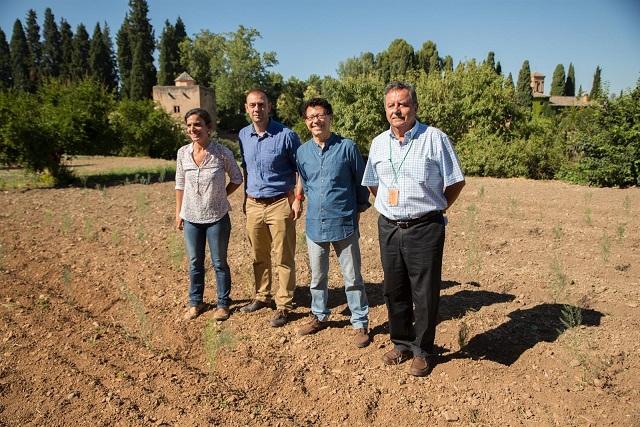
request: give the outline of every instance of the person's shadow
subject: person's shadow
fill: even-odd
[[[462,290],[451,295],[441,295],[439,307],[439,322],[455,318],[463,317],[469,311],[476,311],[485,306],[512,301],[515,297],[514,295],[482,290],[473,291],[471,290]],[[388,321],[378,325],[371,329],[370,333],[372,337],[379,334],[388,334]],[[443,289],[459,286],[461,283],[454,281],[443,281],[441,287]],[[444,352],[443,348],[438,352]]]
[[[474,359],[480,359],[491,360],[509,366],[515,362],[523,353],[540,342],[554,342],[567,328],[566,322],[571,319],[576,324],[591,326],[599,326],[603,313],[590,309],[585,309],[569,305],[544,303],[531,308],[513,311],[508,315],[510,320],[492,329],[474,336],[459,352],[449,355],[446,359],[470,357]]]

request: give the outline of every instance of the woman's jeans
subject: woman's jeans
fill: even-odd
[[[189,305],[194,306],[203,303],[205,276],[205,245],[208,241],[213,266],[216,274],[217,294],[217,306],[228,308],[230,304],[231,278],[230,270],[227,260],[227,252],[230,236],[231,225],[229,215],[227,214],[215,223],[202,224],[192,223],[185,220],[183,225],[185,242],[189,263],[190,286],[189,291]]]

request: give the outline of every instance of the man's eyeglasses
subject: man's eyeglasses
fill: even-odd
[[[306,115],[305,120],[311,122],[315,119],[321,120],[321,121],[325,119],[328,115],[329,114],[315,114],[317,115],[307,116]]]

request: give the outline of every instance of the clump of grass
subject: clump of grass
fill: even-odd
[[[137,295],[129,289],[127,285],[123,283],[120,287],[120,291],[123,298],[128,304],[130,308],[133,312],[137,320],[138,324],[139,337],[140,337],[148,349],[150,346],[152,334],[152,328],[150,323],[143,303]]]
[[[608,262],[610,254],[610,247],[611,245],[610,240],[608,235],[605,230],[600,240],[600,250],[602,258],[605,263]]]
[[[551,270],[552,273],[551,288],[553,299],[556,303],[563,297],[567,287],[568,279],[563,267],[557,255],[552,261]]]
[[[185,252],[184,248],[184,244],[182,240],[177,238],[176,234],[171,234],[169,238],[168,245],[168,251],[169,259],[172,265],[177,268],[181,266],[183,262]]]
[[[585,224],[591,226],[593,222],[592,219],[592,211],[590,207],[586,207],[584,213],[584,218]]]
[[[119,246],[122,241],[122,238],[118,230],[114,230],[111,235],[111,240],[114,245],[115,246]]]
[[[144,241],[146,236],[146,232],[143,224],[141,222],[138,226],[136,233],[137,239],[140,241]]]
[[[72,221],[69,215],[65,213],[62,217],[61,222],[61,230],[64,235],[68,236],[71,234],[72,226]]]
[[[564,304],[561,309],[560,317],[560,321],[565,329],[570,329],[578,326],[582,324],[582,308],[572,305],[568,304]]]
[[[484,197],[485,193],[485,187],[482,185],[479,189],[477,195],[479,199],[482,199]]]
[[[553,229],[553,236],[555,241],[558,242],[562,239],[563,235],[563,230],[561,226],[562,225],[556,224]]]
[[[84,236],[86,240],[91,241],[95,241],[97,238],[97,233],[93,225],[92,219],[86,218],[84,222]]]
[[[631,203],[629,195],[625,195],[625,197],[623,203],[623,208],[627,214],[629,213],[630,209]]]
[[[219,351],[223,348],[233,346],[235,341],[234,335],[213,320],[209,320],[206,325],[202,333],[202,339],[204,352],[208,361],[210,368],[214,368]]]
[[[138,191],[136,194],[136,208],[138,212],[140,215],[144,215],[148,213],[149,209],[149,204],[146,193],[142,191]]]
[[[516,197],[510,195],[509,200],[509,208],[510,216],[515,218],[518,214],[518,209],[519,203]]]
[[[622,240],[625,236],[625,234],[626,224],[623,223],[619,223],[616,229],[617,240]]]
[[[167,170],[164,168],[160,170],[158,177],[158,181],[159,183],[163,183],[166,177]]]
[[[48,296],[44,294],[40,294],[37,300],[36,301],[36,305],[40,308],[44,310],[46,310],[50,308],[50,303],[49,298]]]
[[[467,323],[463,320],[461,320],[458,326],[458,333],[457,337],[459,348],[462,351],[463,348],[467,345],[469,337],[469,328]]]

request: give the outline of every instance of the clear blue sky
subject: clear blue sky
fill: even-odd
[[[640,76],[640,0],[462,0],[378,2],[372,0],[270,1],[237,0],[233,1],[203,1],[148,0],[152,24],[158,38],[166,18],[173,22],[180,15],[190,36],[205,28],[213,32],[232,32],[240,25],[258,29],[263,36],[255,46],[261,51],[276,51],[279,64],[274,69],[285,77],[294,76],[304,80],[311,74],[335,76],[339,62],[365,51],[376,53],[386,48],[394,38],[403,38],[417,49],[427,40],[435,41],[441,56],[452,55],[454,63],[474,58],[482,61],[492,49],[505,74],[511,72],[515,80],[524,59],[528,59],[532,70],[546,74],[545,89],[548,94],[554,67],[563,62],[566,71],[570,61],[575,65],[577,90],[580,84],[586,92],[590,89],[596,65],[603,67],[603,78],[612,92],[632,88]],[[0,0],[0,26],[10,40],[14,20],[19,17],[24,22],[28,9],[34,8],[42,28],[45,7],[51,7],[57,22],[63,17],[74,27],[82,21],[91,35],[96,22],[107,22],[115,36],[128,8],[128,0]]]

